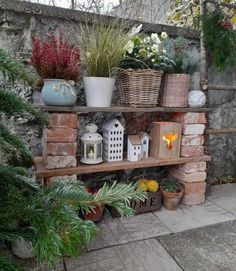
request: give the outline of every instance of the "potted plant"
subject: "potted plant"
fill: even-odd
[[[146,199],[141,200],[133,200],[130,202],[130,206],[135,212],[137,214],[156,211],[161,209],[162,203],[162,193],[159,185],[157,181],[155,180],[143,179],[141,179],[137,181],[137,188],[142,191],[147,193],[146,194]],[[109,210],[111,213],[112,217],[119,217],[121,216],[117,209],[113,207],[110,207]]]
[[[83,81],[85,92],[87,106],[96,107],[111,107],[112,97],[115,82],[115,75],[125,52],[125,47],[130,38],[131,32],[126,30],[127,24],[118,19],[114,19],[108,24],[100,18],[91,26],[83,25],[80,30],[80,34],[78,37],[78,41],[82,50],[82,54],[81,57],[83,66],[85,70],[85,76],[83,77]]]
[[[118,75],[118,87],[120,91],[121,101],[124,106],[141,107],[155,107],[158,102],[159,91],[163,70],[170,69],[174,64],[174,62],[168,58],[164,44],[164,42],[167,38],[167,34],[163,31],[159,36],[156,32],[150,35],[142,34],[137,34],[132,37],[126,47],[127,48],[125,56],[120,65],[121,69]]]
[[[168,179],[168,180],[163,181],[161,185],[161,191],[162,191],[164,207],[169,210],[176,210],[178,207],[181,199],[183,195],[183,188],[180,183],[172,179]]]
[[[95,205],[97,206],[83,215],[83,216],[85,220],[89,220],[95,222],[99,222],[102,218],[104,211],[104,205]],[[91,187],[87,187],[86,189],[86,193],[87,192],[93,195],[96,195],[97,192],[92,188]]]
[[[79,76],[80,69],[79,66],[79,61],[80,53],[78,48],[71,46],[67,40],[62,38],[62,33],[60,33],[58,40],[52,32],[48,41],[47,41],[42,38],[42,36],[37,37],[32,34],[31,38],[32,42],[32,55],[30,61],[30,63],[35,69],[44,82],[42,90],[41,95],[43,101],[46,105],[55,106],[71,106],[75,104],[77,97],[76,92],[74,87],[75,83]]]
[[[199,61],[199,54],[197,49],[188,49],[187,40],[181,37],[175,38],[177,39],[167,41],[167,51],[170,58],[174,60],[175,64],[169,69],[165,71],[167,72],[163,75],[162,82],[161,106],[172,107],[187,107],[188,99],[188,92],[190,84],[191,74],[198,69]]]

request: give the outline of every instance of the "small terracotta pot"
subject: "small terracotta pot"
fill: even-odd
[[[178,207],[181,199],[183,195],[183,191],[184,191],[182,187],[180,187],[180,191],[175,193],[174,192],[170,192],[164,191],[162,188],[163,199],[164,207],[169,210],[176,210]]]
[[[85,220],[89,220],[95,222],[97,222],[101,220],[104,210],[104,206],[98,206],[94,208],[94,210],[89,213],[85,214],[84,217]]]

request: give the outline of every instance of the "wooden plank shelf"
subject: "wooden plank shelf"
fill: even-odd
[[[90,107],[84,106],[64,107],[47,106],[41,105],[34,105],[34,107],[43,111],[50,112],[75,112],[79,113],[106,112],[154,112],[184,112],[208,112],[211,110],[208,108],[192,108],[184,107],[180,108],[180,107],[176,108],[170,107],[163,107],[145,108],[125,107],[120,106],[104,107]]]
[[[157,160],[157,159],[150,157],[146,159],[136,162],[132,162],[125,160],[118,162],[104,162],[100,164],[94,165],[87,165],[79,163],[76,167],[72,168],[52,169],[46,169],[43,164],[43,157],[35,157],[34,162],[36,169],[36,177],[45,177],[60,176],[76,174],[84,174],[109,171],[114,171],[128,169],[155,167],[168,165],[172,165],[188,163],[192,162],[211,161],[210,156],[205,155],[203,156],[197,157],[183,158],[183,157],[176,159]]]

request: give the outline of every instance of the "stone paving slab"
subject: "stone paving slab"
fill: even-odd
[[[110,217],[106,218],[98,224],[99,229],[100,227],[100,232],[96,238],[89,244],[88,249],[89,251],[110,246],[141,240],[147,239],[170,233],[171,233],[170,229],[160,221],[158,217],[151,213],[147,213],[145,214],[137,215],[130,218],[116,218],[114,219]]]
[[[236,245],[236,221],[231,222],[227,222],[202,228],[160,237],[157,238],[161,243],[174,258],[182,268],[183,270],[190,271],[236,271],[236,255],[235,251]]]
[[[226,210],[236,216],[236,184],[234,183],[232,184],[228,184],[212,186],[211,189],[211,194],[212,195],[208,196],[208,200]]]
[[[96,251],[90,252],[80,258],[74,259],[71,258],[66,260],[66,266],[68,271],[180,271],[182,270],[176,263],[173,259],[160,244],[157,240],[153,239],[148,240],[133,242],[128,244],[120,245],[115,247],[103,249]]]
[[[160,220],[164,224],[174,233],[205,226],[236,219],[236,217],[227,211],[213,203],[207,200],[204,204],[194,206],[190,206],[180,205],[176,211],[169,211],[164,209],[164,208],[160,211],[154,213]],[[236,199],[235,202],[236,205]],[[236,196],[236,191],[235,194]]]

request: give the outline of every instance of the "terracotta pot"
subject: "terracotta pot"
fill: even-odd
[[[95,222],[97,222],[101,220],[104,210],[104,206],[98,206],[94,208],[94,210],[89,213],[85,214],[84,217],[85,220],[89,220]]]
[[[188,92],[190,83],[191,76],[187,74],[165,74],[163,77],[162,81],[161,94],[161,106],[170,107],[187,107],[188,96]]]
[[[182,187],[181,187],[179,192],[173,193],[175,192],[169,192],[162,190],[163,198],[164,207],[169,210],[176,210],[178,207],[181,199],[183,195],[183,191],[184,191]]]

